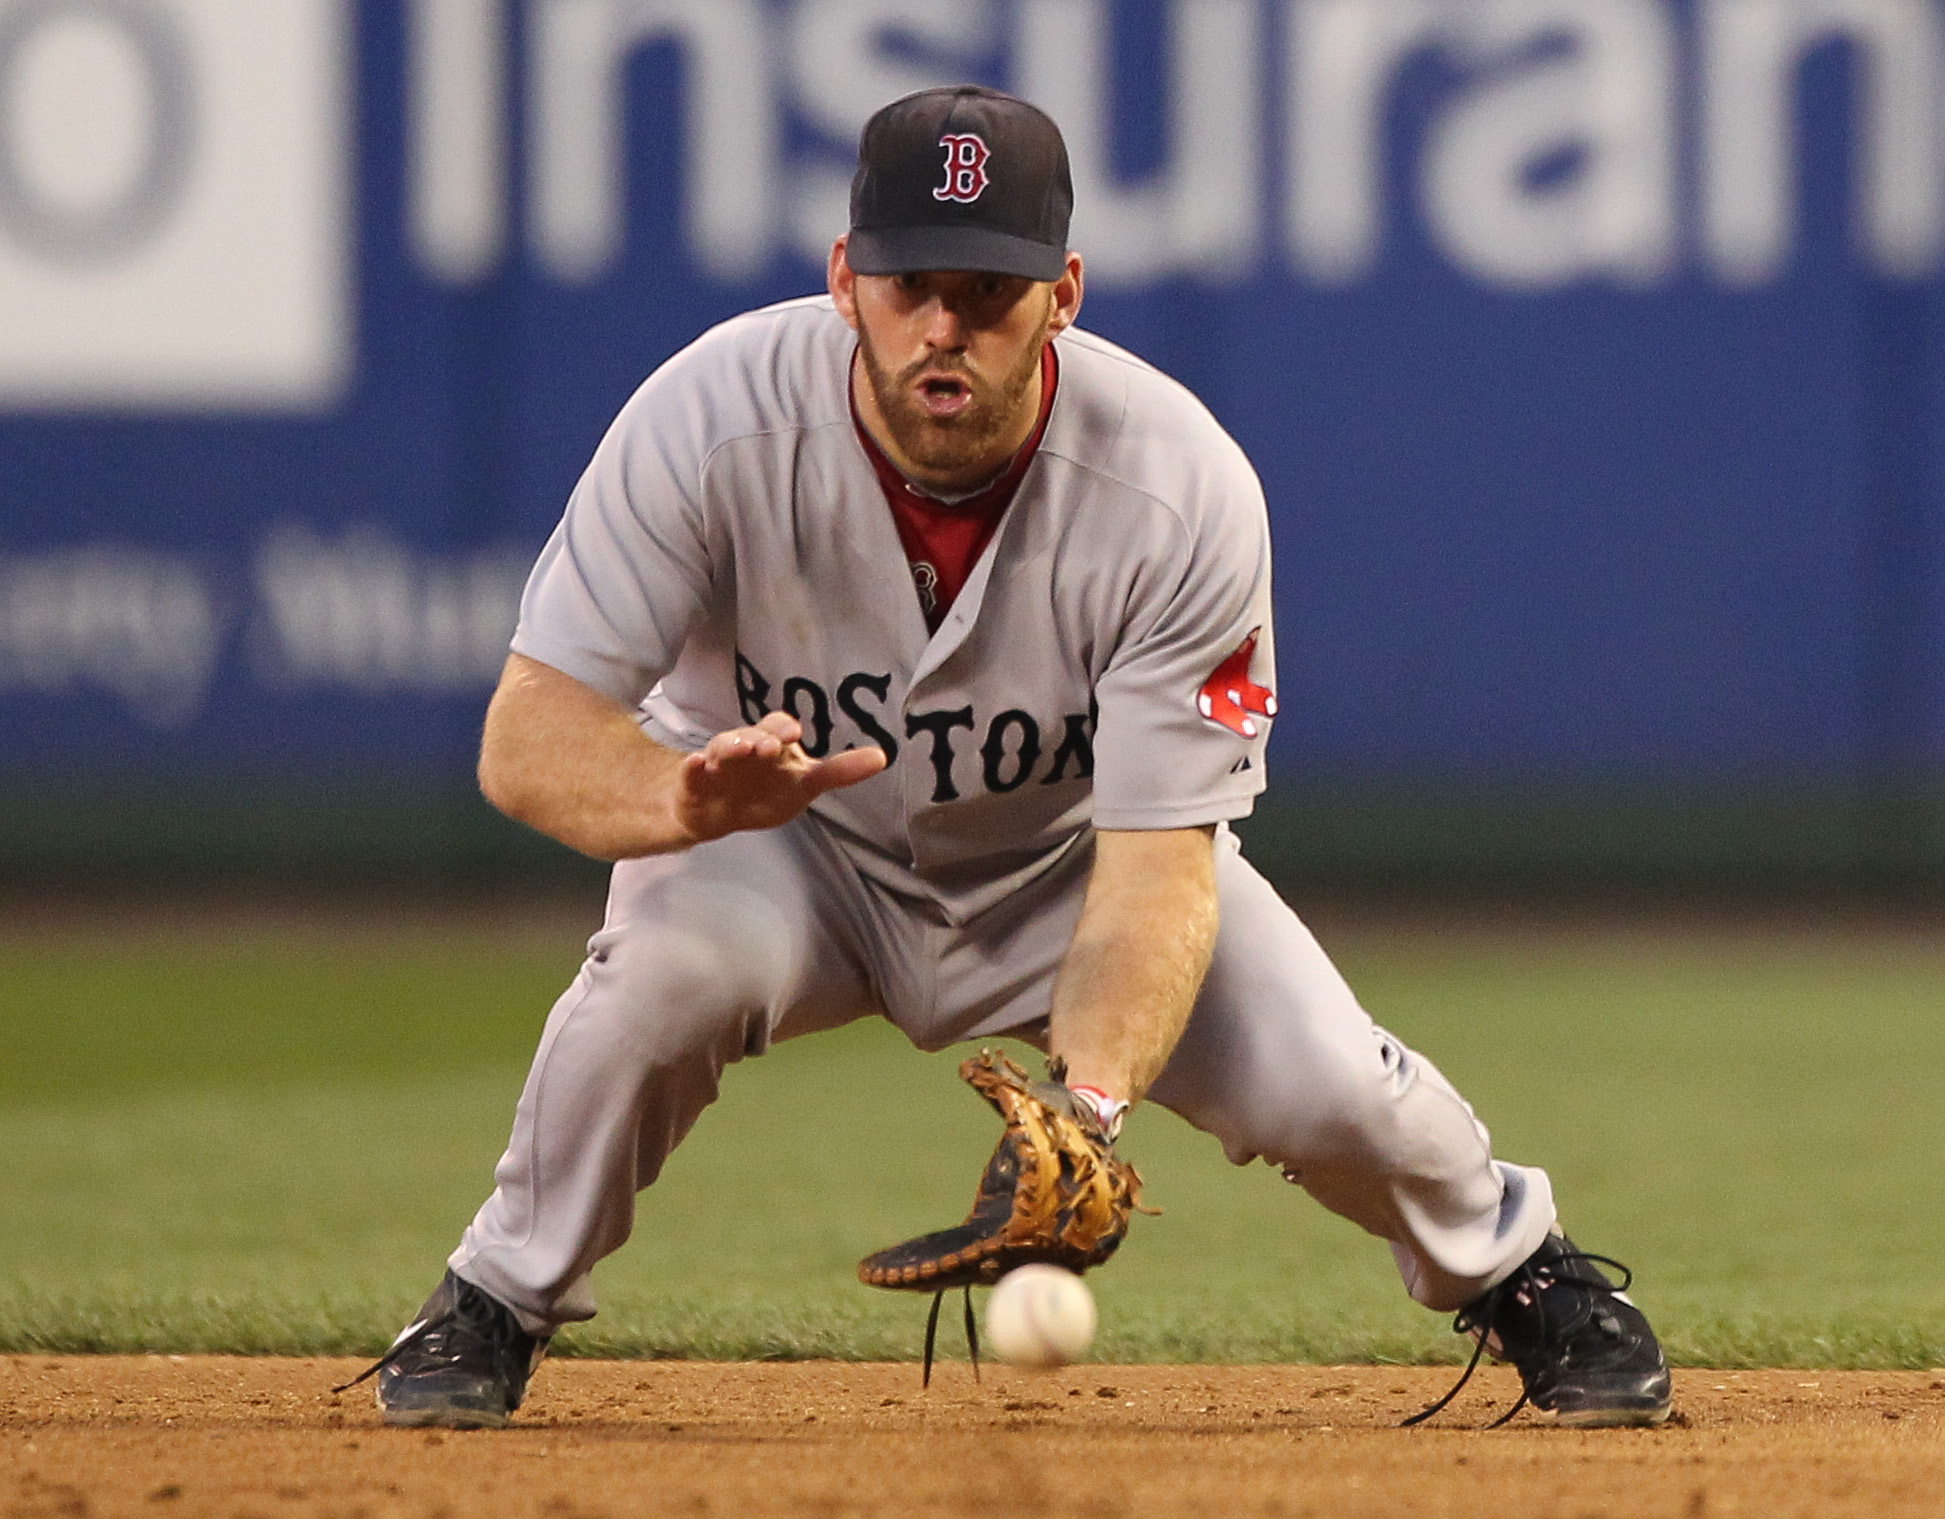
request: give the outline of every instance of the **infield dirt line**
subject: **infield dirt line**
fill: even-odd
[[[1395,1422],[1450,1385],[1452,1368],[1273,1366],[1085,1366],[1038,1374],[946,1363],[926,1393],[912,1364],[551,1361],[511,1430],[470,1434],[390,1430],[380,1425],[366,1386],[338,1396],[329,1387],[360,1370],[359,1362],[255,1357],[0,1357],[0,1515],[14,1516],[205,1515],[334,1519],[490,1515],[579,1516],[644,1514],[1081,1515],[1474,1516],[1496,1519],[1743,1515],[1935,1515],[1945,1509],[1945,1376],[1933,1373],[1685,1370],[1677,1375],[1677,1419],[1661,1430],[1584,1432],[1550,1428],[1526,1415],[1510,1429],[1488,1434],[1457,1424],[1405,1432]],[[1484,1370],[1447,1418],[1479,1424],[1505,1408],[1516,1387],[1508,1371]]]

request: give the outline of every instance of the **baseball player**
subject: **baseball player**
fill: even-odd
[[[1657,1423],[1670,1411],[1670,1382],[1654,1333],[1617,1284],[1560,1233],[1547,1175],[1492,1158],[1486,1129],[1431,1063],[1373,1024],[1301,922],[1244,859],[1228,826],[1259,794],[1275,701],[1267,512],[1245,455],[1190,393],[1142,361],[1078,327],[1084,263],[1065,246],[1073,193],[1060,131],[1041,111],[1003,93],[963,85],[913,94],[878,111],[864,130],[847,234],[831,250],[827,294],[750,312],[709,331],[647,378],[605,436],[532,573],[508,664],[487,716],[480,769],[485,794],[511,816],[615,866],[605,921],[547,1023],[490,1196],[463,1235],[442,1283],[373,1372],[388,1423],[465,1426],[504,1424],[552,1332],[595,1313],[591,1270],[629,1236],[635,1200],[716,1093],[725,1066],[781,1040],[880,1015],[927,1051],[996,1034],[1018,1035],[1049,1054],[1049,1080],[1034,1082],[996,1056],[965,1069],[1009,1122],[966,1223],[868,1257],[866,1282],[940,1292],[1036,1259],[1098,1265],[1120,1240],[1139,1192],[1111,1142],[1131,1104],[1156,1100],[1215,1137],[1237,1164],[1260,1155],[1325,1205],[1389,1241],[1409,1294],[1518,1368],[1532,1406],[1576,1424]]]

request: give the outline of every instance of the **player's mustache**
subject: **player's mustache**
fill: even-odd
[[[898,383],[901,387],[908,386],[927,374],[949,374],[964,380],[976,395],[984,395],[988,383],[960,356],[941,355],[921,358],[905,368],[898,376]]]

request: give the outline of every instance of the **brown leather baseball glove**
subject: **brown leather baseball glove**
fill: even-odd
[[[1107,1261],[1125,1236],[1132,1211],[1158,1212],[1141,1206],[1139,1173],[1116,1157],[1094,1111],[1057,1080],[1037,1082],[1002,1052],[987,1050],[961,1064],[960,1073],[1001,1115],[1007,1125],[982,1179],[966,1222],[880,1250],[861,1261],[858,1274],[865,1285],[939,1293],[953,1288],[994,1283],[1009,1270],[1030,1262],[1049,1262],[1079,1273]]]

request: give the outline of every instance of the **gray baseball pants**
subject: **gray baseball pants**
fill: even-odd
[[[592,1267],[629,1237],[636,1199],[717,1093],[724,1067],[783,1039],[883,1015],[924,1050],[1003,1032],[1042,1043],[1055,973],[1077,922],[1093,850],[1081,846],[1022,891],[963,926],[861,877],[814,818],[777,829],[732,835],[678,854],[624,862],[614,868],[606,919],[579,974],[551,1011],[490,1196],[449,1261],[454,1271],[512,1307],[530,1333],[593,1316]],[[1539,1245],[1556,1218],[1546,1173],[1493,1160],[1486,1130],[1439,1071],[1373,1023],[1304,925],[1245,860],[1226,829],[1216,840],[1221,922],[1211,967],[1184,1038],[1149,1096],[1218,1139],[1236,1164],[1263,1156],[1328,1207],[1389,1242],[1411,1296],[1432,1309],[1453,1311],[1508,1275]]]

